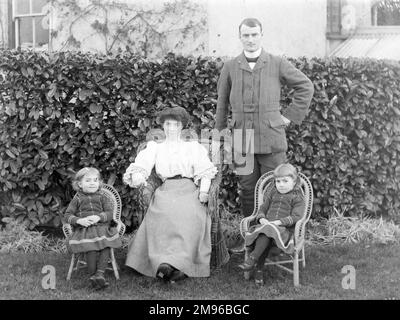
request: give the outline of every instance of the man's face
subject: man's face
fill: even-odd
[[[242,25],[240,29],[240,39],[242,43],[244,51],[253,52],[258,50],[261,46],[262,34],[260,27],[261,26],[251,27],[250,27],[246,25]]]

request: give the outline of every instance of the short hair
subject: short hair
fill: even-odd
[[[239,28],[239,36],[240,34],[241,26],[244,25],[248,26],[249,27],[255,27],[259,26],[260,27],[260,31],[262,31],[262,25],[260,21],[258,19],[254,18],[246,18],[240,23]]]
[[[292,178],[293,180],[297,182],[298,180],[298,176],[297,169],[292,165],[288,163],[283,163],[285,164],[281,164],[277,167],[275,169],[273,173],[274,178],[284,177],[288,176]]]
[[[100,187],[101,185],[101,175],[98,169],[97,169],[93,167],[85,167],[81,169],[75,174],[75,175],[72,181],[72,188],[76,191],[81,191],[81,189],[78,184],[84,177],[85,175],[89,173],[93,173],[97,175],[100,181]]]
[[[181,122],[183,127],[187,127],[186,126],[190,120],[190,116],[188,112],[182,107],[177,106],[179,107],[167,108],[166,108],[160,112],[157,118],[157,122],[163,126],[164,122],[168,119],[172,119]]]

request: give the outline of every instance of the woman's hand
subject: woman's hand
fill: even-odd
[[[259,220],[260,224],[264,225],[268,223],[268,220],[264,218],[262,218]]]
[[[129,185],[134,188],[136,188],[142,185],[146,185],[146,181],[142,174],[136,172],[131,174],[131,177]]]
[[[279,220],[273,220],[275,221],[271,221],[271,223],[277,226],[283,225],[281,224],[283,223]]]
[[[87,227],[91,225],[92,223],[86,218],[81,218],[77,220],[76,223],[84,227]]]
[[[199,199],[201,203],[206,203],[208,200],[208,193],[204,192],[200,192],[199,195]]]

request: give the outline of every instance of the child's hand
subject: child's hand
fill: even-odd
[[[264,218],[262,218],[259,220],[260,224],[264,225],[268,223],[268,220]]]
[[[92,223],[86,218],[81,218],[77,220],[76,223],[85,227],[87,227],[91,225]]]
[[[86,219],[92,224],[90,225],[95,224],[100,221],[100,217],[96,215],[92,215],[86,218]]]

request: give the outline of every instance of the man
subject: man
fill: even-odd
[[[232,113],[233,128],[242,130],[242,143],[234,133],[234,153],[247,153],[247,161],[253,162],[252,168],[246,172],[245,170],[237,170],[240,187],[240,197],[243,215],[248,216],[252,214],[254,207],[254,191],[256,183],[260,176],[266,172],[273,170],[280,164],[286,162],[287,145],[285,128],[290,123],[300,124],[308,112],[309,107],[314,91],[312,82],[301,72],[285,59],[265,52],[261,46],[262,36],[262,25],[256,18],[246,18],[239,26],[239,37],[242,43],[244,51],[234,59],[225,62],[221,72],[217,87],[218,93],[216,116],[216,129],[221,130],[227,127],[228,110],[230,106]],[[285,84],[293,90],[293,100],[282,115],[280,111],[280,87]],[[254,152],[249,153],[248,140],[246,144],[246,129],[253,130]],[[239,169],[236,161],[235,167]]]

